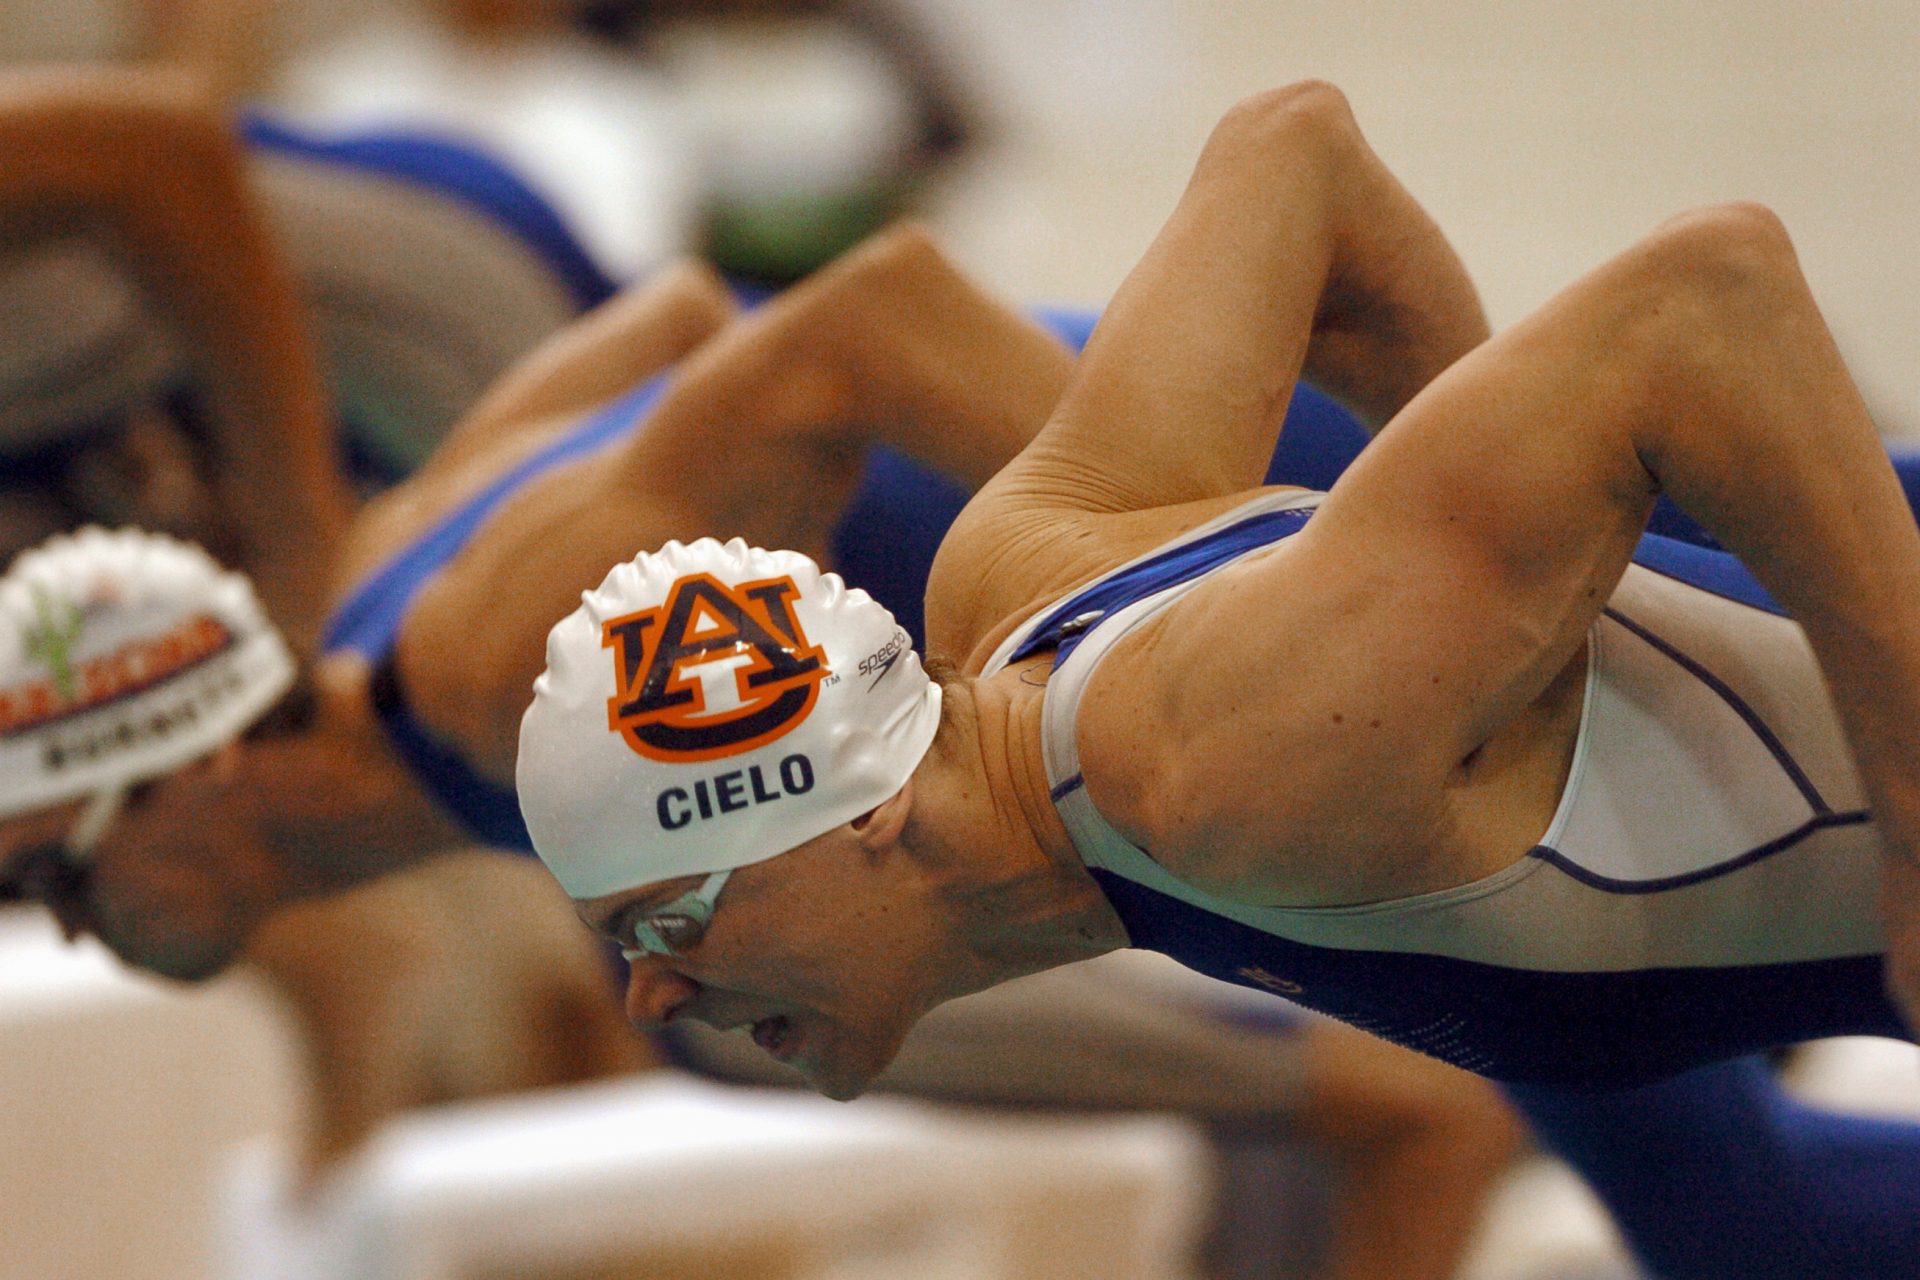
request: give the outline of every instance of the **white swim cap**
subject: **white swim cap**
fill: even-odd
[[[200,548],[159,534],[90,527],[20,554],[0,583],[0,817],[49,807],[78,798],[113,793],[174,771],[232,741],[279,700],[294,681],[295,664],[281,636],[264,615],[245,576],[223,569]]]
[[[763,861],[850,821],[895,795],[919,764],[938,728],[941,691],[926,675],[906,633],[883,606],[800,554],[705,538],[686,546],[677,542],[616,567],[548,637],[547,662],[521,726],[517,772],[519,802],[537,851],[571,897],[586,899],[681,876],[718,872]]]

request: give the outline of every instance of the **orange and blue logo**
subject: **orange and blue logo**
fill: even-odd
[[[822,682],[830,674],[823,650],[807,641],[794,608],[800,592],[790,575],[731,586],[704,572],[676,579],[662,605],[607,621],[602,627],[602,647],[613,650],[617,694],[608,700],[609,725],[638,755],[676,764],[738,755],[782,737],[799,726],[814,709]]]
[[[0,691],[0,740],[134,697],[227,651],[236,641],[231,631],[220,621],[207,613],[191,616],[157,637],[132,641],[110,652],[79,661],[72,653],[82,627],[77,610],[59,630],[44,629],[25,638],[26,653],[48,666],[50,677]]]

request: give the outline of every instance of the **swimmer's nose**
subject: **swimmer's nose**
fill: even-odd
[[[659,1029],[680,1014],[699,992],[698,983],[669,968],[651,956],[641,956],[630,961],[630,971],[626,997],[627,1018],[637,1029],[645,1031]]]

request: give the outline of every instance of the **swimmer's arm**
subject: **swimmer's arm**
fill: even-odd
[[[108,71],[25,72],[10,76],[0,88],[0,205],[26,226],[62,227],[76,216],[101,216],[155,300],[174,314],[204,373],[220,465],[215,474],[224,506],[236,515],[246,560],[282,623],[298,631],[315,627],[325,603],[325,568],[348,512],[348,500],[335,468],[331,421],[298,291],[245,181],[243,156],[225,119],[180,77],[119,68]]]
[[[1374,434],[1436,376],[1490,336],[1489,322],[1466,268],[1434,220],[1378,158],[1346,111],[1329,111],[1335,116],[1328,140],[1335,149],[1337,185],[1342,195],[1336,206],[1335,252],[1315,310],[1302,371],[1303,378],[1342,402]]]
[[[981,289],[953,264],[924,230],[903,224],[878,234],[750,316],[689,360],[637,443],[636,463],[649,476],[672,476],[696,492],[721,484],[735,492],[712,495],[722,507],[736,504],[741,491],[773,495],[762,483],[780,467],[797,476],[789,455],[840,455],[856,461],[867,443],[886,443],[977,489],[1031,441],[1069,381],[1074,357],[1054,336]],[[758,457],[731,456],[731,467],[716,474],[713,450],[750,442],[759,447]]]
[[[1296,379],[1303,373],[1377,426],[1486,335],[1486,321],[1465,270],[1434,224],[1367,146],[1342,95],[1331,86],[1310,82],[1254,97],[1234,107],[1215,128],[1169,223],[1121,288],[1093,334],[1070,388],[1041,436],[1008,474],[1008,483],[1062,506],[1093,512],[1132,511],[1233,493],[1261,482]]]
[[[454,471],[516,434],[586,412],[667,370],[725,327],[737,310],[723,279],[705,264],[689,261],[674,265],[621,292],[545,341],[502,376],[464,417],[435,452],[422,474]]]
[[[1736,553],[1805,628],[1849,734],[1888,847],[1895,898],[1920,875],[1920,537],[1874,428],[1774,217],[1738,205],[1677,218],[1454,366],[1417,398],[1336,485],[1314,522],[1285,545],[1197,590],[1167,624],[1153,663],[1183,678],[1152,685],[1138,720],[1181,746],[1158,800],[1136,810],[1150,826],[1173,814],[1155,848],[1217,886],[1251,897],[1291,893],[1305,864],[1381,871],[1422,840],[1447,838],[1452,792],[1474,752],[1521,720],[1572,658],[1624,572],[1656,492],[1667,491]],[[1920,962],[1920,900],[1893,913],[1895,947]],[[1277,831],[1297,851],[1290,864],[1273,853]]]
[[[972,491],[985,484],[1033,440],[1069,383],[1076,357],[1056,336],[967,277],[923,228],[903,224],[873,239],[866,254],[849,262],[848,273],[823,311],[830,319],[817,338],[820,361],[838,367],[850,400],[847,415],[877,440],[930,464]]]
[[[1308,83],[1258,96],[1236,106],[1213,132],[1173,218],[1103,316],[1064,396],[1042,433],[962,514],[942,547],[929,590],[928,627],[933,647],[984,658],[1001,621],[1107,566],[1117,546],[1150,546],[1171,532],[1156,512],[1190,502],[1215,502],[1262,482],[1297,378],[1303,373],[1377,425],[1487,335],[1486,320],[1465,269],[1432,222],[1366,145],[1341,94],[1328,84]]]

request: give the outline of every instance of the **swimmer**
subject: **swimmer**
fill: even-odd
[[[916,1018],[955,995],[1129,945],[1163,951],[1210,975],[1287,997],[1485,1074],[1549,1093],[1637,1085],[1804,1037],[1908,1031],[1893,989],[1911,995],[1912,724],[1920,697],[1920,550],[1909,508],[1774,218],[1744,206],[1682,217],[1570,288],[1532,319],[1464,354],[1443,341],[1472,295],[1436,228],[1367,147],[1338,91],[1311,83],[1249,99],[1220,122],[1170,223],[1109,309],[1046,428],[974,501],[947,537],[928,590],[928,645],[960,668],[869,661],[891,644],[890,620],[805,557],[702,538],[620,564],[556,630],[521,736],[519,793],[536,846],[588,920],[633,955],[628,1011],[642,1024],[689,1018],[742,1027],[833,1097],[858,1095],[893,1056]],[[1282,405],[1301,370],[1387,425],[1329,494],[1256,488]],[[1660,491],[1670,492],[1743,560],[1640,538]],[[756,791],[753,769],[806,782]]]
[[[244,465],[250,450],[282,466],[299,457],[305,433],[326,437],[314,496],[346,503],[335,456],[344,453],[355,489],[389,482],[424,455],[499,372],[610,289],[553,215],[491,157],[453,143],[394,132],[310,138],[254,114],[237,123],[171,75],[65,69],[0,78],[0,130],[12,154],[60,161],[12,166],[0,179],[0,304],[17,318],[0,371],[0,560],[62,528],[124,520],[215,545],[229,562],[258,571],[267,609],[310,655],[326,601],[322,573],[303,596],[275,589],[274,547],[295,551],[295,568],[328,568],[330,532],[281,495],[301,480]],[[607,964],[542,870],[512,855],[470,849],[446,852],[360,890],[278,912],[248,939],[243,957],[284,1003],[307,1055],[312,1102],[301,1155],[309,1174],[351,1151],[379,1122],[410,1106],[593,1078],[661,1062],[607,998]],[[37,881],[70,888],[81,874],[41,848],[13,868],[16,893]],[[80,663],[133,662],[141,650],[81,653],[114,627],[97,602],[71,656]],[[159,882],[188,893],[192,869],[178,866]],[[251,536],[263,504],[274,544]],[[249,386],[283,389],[237,409]]]
[[[307,671],[299,713],[221,753],[221,772],[195,767],[145,781],[77,867],[37,826],[65,817],[23,812],[0,827],[0,860],[75,930],[97,932],[127,960],[185,979],[217,971],[283,903],[359,883],[472,839],[525,844],[510,789],[513,734],[540,659],[540,637],[614,557],[653,540],[728,520],[900,581],[888,594],[905,610],[914,605],[940,532],[961,498],[1029,440],[1071,375],[1072,349],[967,283],[920,232],[889,234],[756,312],[739,316],[723,284],[697,268],[669,272],[609,304],[551,343],[491,394],[412,480],[365,508],[348,534],[341,596],[322,659]],[[1169,1092],[1041,1053],[985,1086],[938,1054],[939,1071],[899,1071],[889,1087],[1035,1105],[1106,1106],[1175,1103],[1226,1125],[1282,1123],[1336,1152],[1352,1196],[1332,1248],[1335,1274],[1444,1275],[1464,1245],[1479,1199],[1516,1141],[1513,1123],[1488,1089],[1410,1057],[1349,1048],[1340,1029],[1304,1023],[1268,1032],[1219,1030],[1200,1052],[1216,1082]],[[1066,977],[1079,1002],[1066,1018],[1056,984],[1047,1037],[1085,1029],[1152,1061],[1189,1053],[1217,1014],[1114,1012],[1096,975]],[[946,1028],[949,1044],[997,1032],[1001,1047],[1040,1041],[1031,1020],[985,1006]],[[1356,1208],[1388,1186],[1418,1224],[1382,1222]],[[693,1045],[683,1057],[720,1074],[742,1074]],[[562,541],[545,531],[585,509],[589,518]],[[516,604],[503,572],[540,585]],[[900,448],[869,464],[864,443],[877,438]],[[958,481],[942,491],[909,452]],[[719,452],[743,464],[720,471],[706,461]]]
[[[254,114],[238,122],[177,78],[132,70],[65,69],[0,75],[0,136],[16,160],[0,178],[0,301],[21,318],[0,368],[0,547],[9,556],[58,530],[89,522],[134,522],[197,542],[255,575],[276,617],[289,626],[316,626],[327,604],[326,568],[351,504],[336,458],[344,452],[355,489],[391,484],[417,465],[491,383],[539,342],[614,291],[550,208],[488,155],[441,140],[394,133],[309,137]]]
[[[586,911],[623,927],[734,872],[735,899],[769,913],[832,863],[864,864],[863,920],[890,903],[885,939],[914,963],[874,966],[858,998],[873,1023],[758,995],[820,1083],[847,1094],[890,1055],[900,1030],[945,993],[1154,932],[1218,977],[1285,985],[1301,1000],[1508,1079],[1608,1084],[1651,1077],[1813,1031],[1900,1031],[1878,987],[1880,922],[1868,906],[1889,841],[1902,841],[1901,736],[1888,726],[1909,658],[1887,604],[1839,622],[1835,582],[1904,585],[1913,520],[1810,304],[1797,289],[1784,239],[1751,209],[1716,211],[1679,222],[1460,362],[1398,414],[1324,501],[1318,494],[1229,487],[1265,462],[1275,407],[1306,362],[1347,338],[1341,307],[1390,310],[1416,342],[1435,299],[1397,272],[1447,263],[1435,234],[1363,147],[1342,99],[1317,85],[1251,100],[1217,129],[1181,209],[1097,329],[1072,386],[1035,443],[968,507],[944,544],[930,587],[929,646],[962,655],[973,678],[929,680],[872,603],[788,554],[732,543],[675,544],[619,567],[550,638],[548,666],[522,730],[520,796],[543,857]],[[1711,354],[1768,340],[1774,361],[1796,360],[1795,388],[1761,400],[1759,371],[1681,368],[1701,403],[1723,410],[1718,436],[1696,420],[1632,422],[1649,392],[1610,374],[1592,389],[1553,364],[1604,323],[1625,325],[1643,291],[1684,285],[1774,287],[1764,301],[1801,336],[1742,331]],[[1753,778],[1715,802],[1614,819],[1592,812],[1602,789],[1653,779],[1624,772],[1595,739],[1610,706],[1705,688],[1711,701],[1657,737],[1639,737],[1633,756],[1680,777],[1757,741]],[[1797,607],[1797,626],[1744,583],[1689,582],[1691,558],[1631,566],[1654,493],[1663,485],[1685,497]],[[1659,1043],[1608,1044],[1628,1010],[1656,995],[1738,994],[1752,965],[1776,981],[1845,993],[1855,1002],[1782,1010],[1676,1011]],[[661,1017],[712,997],[670,957],[636,968],[632,1000]],[[1785,451],[1778,422],[1824,422],[1800,468],[1706,468],[1701,457]],[[1805,552],[1735,500],[1766,498],[1824,535],[1816,575]],[[1782,900],[1673,896],[1762,867]],[[1883,800],[1867,815],[1813,652]],[[1541,1025],[1567,978],[1620,973],[1620,986],[1581,977],[1583,1029]],[[1561,382],[1595,425],[1562,427],[1544,442],[1545,401]],[[705,664],[709,633],[741,646],[721,697]],[[796,950],[835,913],[760,936]],[[845,950],[818,980],[837,995],[858,966]],[[1684,966],[1693,980],[1676,992],[1633,974]],[[736,780],[774,772],[803,785],[763,789]],[[1608,939],[1633,918],[1639,956]],[[1434,975],[1477,979],[1442,1000]],[[1721,323],[1719,297],[1682,300]],[[1369,244],[1392,243],[1396,259],[1367,258]]]

